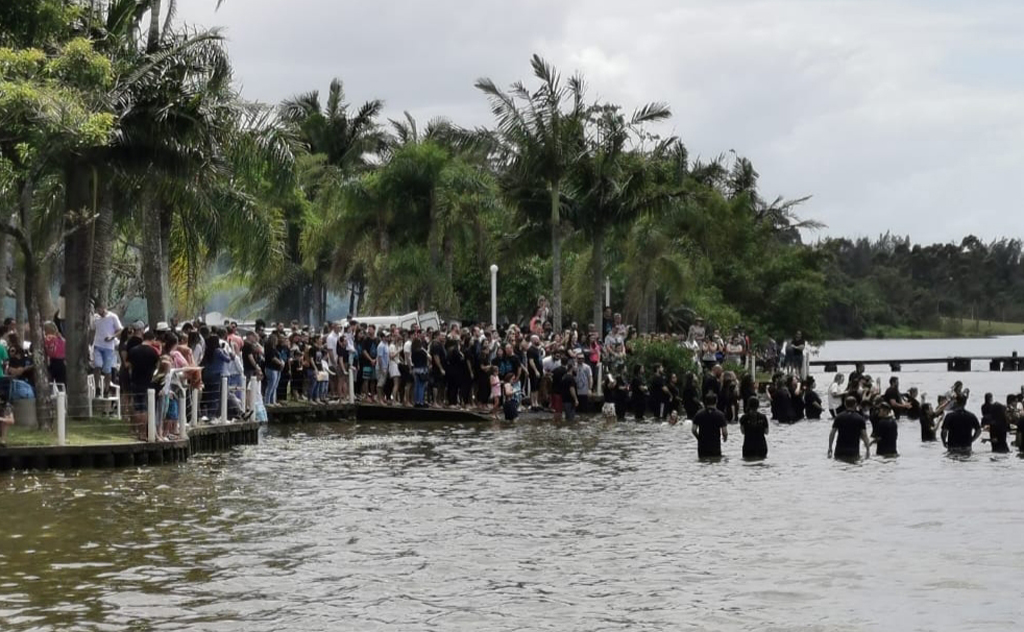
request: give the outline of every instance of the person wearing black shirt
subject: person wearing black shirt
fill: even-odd
[[[154,346],[155,336],[154,332],[148,330],[143,337],[143,342],[132,347],[127,354],[127,363],[137,412],[147,411],[147,391],[152,385],[152,380],[158,366],[160,355]]]
[[[820,420],[824,409],[821,399],[815,389],[815,382],[813,378],[808,377],[804,384],[803,395],[803,405],[805,417],[809,420]]]
[[[553,414],[553,421],[557,423],[561,421],[564,408],[564,400],[562,396],[563,391],[562,386],[562,381],[568,371],[566,365],[567,359],[563,357],[559,362],[558,366],[552,371],[551,378],[551,387],[550,404]]]
[[[899,388],[899,380],[896,376],[890,378],[889,383],[889,387],[885,392],[883,396],[883,400],[890,408],[897,419],[906,411],[911,407],[910,404],[905,402],[902,394]]]
[[[1010,451],[1007,439],[1009,431],[1009,424],[1006,407],[1002,404],[997,402],[991,405],[988,417],[983,428],[989,432],[989,440],[993,453],[1007,453]]]
[[[727,441],[728,432],[727,428],[728,424],[724,414],[717,407],[717,396],[712,392],[707,392],[704,399],[705,408],[698,412],[692,423],[692,433],[698,443],[698,458],[705,458],[721,457],[721,441]]]
[[[642,422],[646,411],[648,399],[648,390],[644,378],[644,367],[641,365],[637,365],[634,370],[634,374],[630,386],[631,407],[637,422]]]
[[[891,409],[888,404],[883,402],[878,406],[878,416],[872,423],[872,443],[876,445],[876,455],[891,457],[898,456],[897,446],[898,434],[898,426]]]
[[[864,364],[859,362],[855,364],[855,370],[849,374],[847,383],[851,389],[856,388],[856,386],[860,384],[865,372],[865,368]]]
[[[430,357],[428,352],[424,347],[422,339],[417,334],[412,343],[411,348],[412,369],[414,382],[414,395],[413,399],[415,407],[426,407],[425,398],[426,387],[429,381],[429,371]]]
[[[245,336],[246,338],[241,349],[242,360],[245,378],[250,379],[256,377],[262,380],[262,373],[261,369],[262,359],[258,344],[258,338],[256,332],[251,332]]]
[[[905,397],[905,400],[909,407],[906,412],[907,418],[915,421],[920,419],[922,406],[919,397],[919,390],[915,387],[909,389]]]
[[[693,372],[689,372],[685,377],[683,387],[681,393],[682,405],[687,417],[692,420],[701,408],[701,394],[698,389],[696,376]]]
[[[535,335],[531,337],[531,342],[527,352],[527,365],[529,381],[529,390],[531,409],[535,411],[540,409],[539,400],[541,381],[543,374],[543,357],[544,353],[540,343],[539,337]]]
[[[766,459],[768,450],[766,437],[769,432],[769,423],[767,418],[764,414],[759,412],[759,401],[755,395],[746,400],[745,411],[739,420],[741,432],[744,436],[742,451],[744,459]]]
[[[992,393],[985,393],[983,403],[980,409],[981,415],[981,419],[983,423],[991,415],[991,411],[993,406],[993,399],[994,397]]]
[[[781,382],[776,384],[772,400],[772,411],[775,419],[781,423],[788,424],[794,423],[797,419],[793,410],[791,393],[787,385]]]
[[[710,372],[706,374],[703,380],[701,394],[701,400],[709,392],[716,394],[716,401],[719,398],[722,386],[721,380],[722,370],[720,366],[716,365],[712,367]]]
[[[576,370],[573,361],[570,361],[569,365],[565,367],[557,384],[557,388],[562,399],[565,418],[566,422],[572,422],[575,420],[576,410],[579,404],[577,395],[576,376]]]
[[[921,431],[921,438],[922,442],[932,442],[937,441],[937,437],[936,432],[938,428],[936,421],[936,416],[930,404],[926,403],[922,405],[919,420]]]
[[[447,356],[440,332],[434,332],[429,348],[431,385],[433,392],[433,401],[436,406],[440,406],[444,400],[446,380],[446,372],[445,368],[446,364]]]
[[[954,409],[946,415],[943,421],[941,432],[942,443],[951,452],[970,454],[973,444],[981,435],[981,425],[976,416],[965,409],[967,397],[963,392],[956,395]]]
[[[863,443],[865,450],[865,457],[870,457],[870,441],[866,427],[867,423],[865,418],[857,411],[857,401],[855,397],[848,396],[845,401],[845,411],[841,413],[834,419],[829,438],[828,456],[840,459],[859,459],[859,443]]]
[[[659,364],[655,366],[655,372],[651,382],[650,393],[651,404],[656,418],[660,420],[664,419],[668,411],[668,405],[671,399],[671,395],[668,389],[663,366]]]

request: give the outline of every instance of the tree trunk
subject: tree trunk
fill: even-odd
[[[593,238],[592,267],[592,285],[593,296],[592,300],[593,314],[593,323],[600,336],[603,331],[602,326],[604,295],[604,271],[603,252],[604,232],[603,228],[598,228]]]
[[[88,408],[86,376],[90,369],[90,362],[88,350],[92,310],[90,306],[93,239],[91,230],[80,228],[64,237],[65,254],[64,258],[65,320],[68,408],[70,415],[82,416]],[[90,210],[95,173],[89,168],[71,164],[65,171],[65,222],[74,221]]]
[[[15,265],[11,267],[14,272],[15,284],[14,292],[15,296],[15,309],[14,318],[21,323],[25,322],[27,313],[26,306],[25,280],[24,275],[17,272],[17,257],[15,257]]]
[[[648,317],[648,333],[653,333],[657,331],[657,287],[655,286],[650,289],[647,306]]]
[[[163,243],[161,236],[161,209],[156,205],[150,205],[142,210],[142,249],[141,264],[145,293],[149,326],[155,330],[158,322],[168,322],[167,278],[166,269],[163,269],[164,256],[162,251]]]
[[[323,310],[323,283],[318,277],[314,275],[312,286],[312,311],[311,326],[315,332],[324,324],[320,317]]]
[[[160,23],[162,11],[162,0],[150,0],[150,4],[151,12],[149,30],[147,44],[147,52],[152,53],[158,48],[160,39]]]
[[[25,253],[25,287],[28,330],[27,337],[32,345],[32,360],[35,367],[33,374],[33,386],[35,393],[35,404],[37,423],[40,429],[46,427],[53,419],[52,395],[44,349],[42,325],[40,314],[40,305],[37,299],[44,291],[48,293],[48,283],[33,258],[33,252]]]
[[[56,312],[51,291],[52,279],[52,261],[41,261],[36,266],[34,288],[35,296],[30,299],[26,293],[26,308],[31,311],[34,301],[39,317],[45,322],[52,319]],[[29,282],[26,278],[26,288]]]
[[[108,199],[103,202],[97,210],[97,216],[94,227],[94,247],[92,260],[94,293],[98,301],[108,303],[110,299],[111,269],[114,239],[113,215],[114,211],[112,201]]]
[[[561,267],[560,201],[560,184],[557,180],[551,183],[551,229],[552,251],[552,316],[553,332],[562,332],[562,290]]]
[[[7,234],[0,234],[0,320],[6,316],[6,301],[8,293],[10,289],[8,260],[10,259],[11,249],[11,240]],[[4,216],[0,220],[5,224],[10,224],[10,214],[4,212]]]
[[[446,313],[456,315],[461,313],[461,308],[458,302],[458,298],[454,289],[454,243],[450,236],[446,235],[444,239],[443,276],[445,283],[443,300],[443,305]]]

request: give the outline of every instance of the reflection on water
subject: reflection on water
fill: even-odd
[[[680,427],[590,422],[560,429],[549,425],[414,427],[317,424],[275,429],[262,445],[223,455],[201,457],[181,466],[123,471],[5,475],[0,483],[0,629],[7,631],[144,629],[233,631],[322,630],[747,630],[1008,630],[1022,614],[1019,596],[1024,554],[1014,538],[1024,516],[1017,490],[1024,466],[1015,456],[996,457],[980,451],[967,460],[947,459],[938,445],[920,445],[916,425],[901,425],[900,458],[847,464],[827,460],[827,423],[772,428],[768,461],[743,463],[738,435],[730,438],[721,463],[700,463],[693,438]]]

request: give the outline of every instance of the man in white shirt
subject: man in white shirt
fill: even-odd
[[[380,397],[381,403],[388,403],[386,387],[389,376],[390,364],[390,350],[389,346],[390,332],[383,331],[378,344],[376,358],[377,391]]]
[[[331,323],[330,330],[325,339],[329,365],[336,375],[340,375],[341,364],[338,357],[337,350],[338,344],[341,337],[340,332],[340,325],[337,323]],[[340,380],[333,380],[329,382],[329,396],[332,398],[338,397],[340,392]]]
[[[101,303],[92,321],[94,330],[93,351],[93,363],[96,386],[99,390],[98,396],[102,397],[106,392],[116,360],[116,350],[118,342],[118,337],[123,328],[118,316],[114,313],[107,310],[105,305]]]

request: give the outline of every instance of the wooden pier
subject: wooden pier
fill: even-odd
[[[188,439],[170,442],[136,442],[74,446],[48,446],[0,448],[0,471],[17,470],[30,470],[112,468],[173,464],[187,461],[192,454],[228,450],[236,446],[258,444],[261,424],[254,422],[234,422],[234,423],[206,425],[190,429]]]
[[[945,365],[948,372],[971,372],[975,362],[988,363],[989,370],[994,372],[1007,371],[1024,371],[1024,358],[1019,357],[1015,351],[1011,356],[974,356],[970,357],[958,356],[954,357],[869,360],[810,360],[809,365],[813,367],[823,367],[824,372],[831,373],[837,372],[839,366],[854,366],[859,363],[865,366],[888,366],[891,372],[901,372],[903,365]]]

